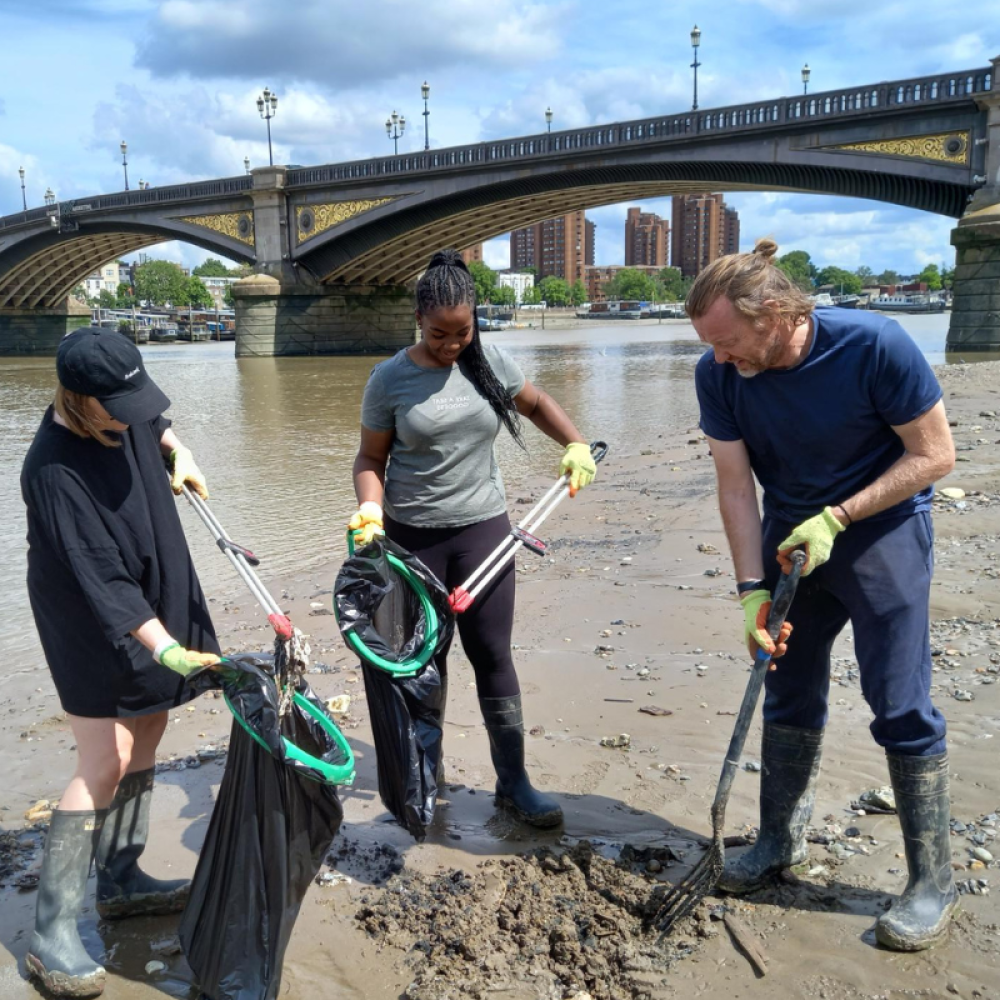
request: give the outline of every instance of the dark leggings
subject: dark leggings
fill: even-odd
[[[462,646],[474,670],[478,695],[482,698],[512,697],[521,693],[511,654],[511,644],[515,597],[514,563],[512,559],[476,599],[468,610],[456,617]],[[384,526],[388,538],[419,558],[437,577],[449,592],[463,583],[469,576],[510,532],[510,521],[505,513],[487,520],[463,527],[425,528],[404,525],[386,516]],[[447,676],[447,647],[438,654],[435,661],[442,675]]]

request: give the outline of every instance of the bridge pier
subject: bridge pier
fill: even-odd
[[[234,284],[233,289],[236,317],[236,356],[241,357],[261,356],[390,354],[415,342],[416,327],[412,294],[406,287],[340,286],[333,288],[317,284],[283,281],[266,274],[255,274]]]
[[[91,319],[90,308],[75,302],[68,301],[58,309],[33,308],[29,309],[0,309],[0,356],[29,354],[40,355],[55,355],[59,343],[66,334],[80,327],[89,326]]]
[[[952,243],[956,248],[957,258],[953,288],[953,304],[946,346],[948,351],[1000,351],[1000,204],[966,214],[952,233]]]

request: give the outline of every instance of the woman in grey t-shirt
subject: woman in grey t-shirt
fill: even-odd
[[[359,509],[350,522],[363,544],[383,529],[389,538],[420,558],[449,591],[460,584],[510,532],[503,486],[493,447],[501,425],[521,444],[520,415],[565,448],[559,474],[570,473],[571,493],[591,482],[596,471],[589,447],[559,403],[527,381],[513,360],[498,348],[482,346],[476,318],[474,281],[459,253],[453,250],[436,252],[416,288],[420,342],[374,367],[363,397],[361,444],[353,469]],[[473,669],[497,778],[495,802],[534,826],[558,826],[563,816],[557,801],[533,789],[525,770],[521,693],[511,654],[515,583],[514,566],[511,562],[458,620],[459,636]],[[436,662],[446,681],[446,652]]]

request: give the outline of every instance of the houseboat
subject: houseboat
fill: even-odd
[[[926,313],[944,312],[945,308],[945,302],[942,298],[921,293],[878,296],[870,302],[870,307],[878,311],[891,312]]]

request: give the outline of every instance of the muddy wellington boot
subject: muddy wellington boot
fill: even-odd
[[[37,978],[52,995],[64,997],[93,997],[102,994],[105,983],[105,969],[88,954],[80,938],[77,921],[85,893],[91,862],[107,811],[74,811],[57,809],[53,812],[45,845],[43,862],[39,881],[35,927],[26,957],[26,966],[29,974]]]
[[[926,949],[939,942],[945,935],[958,898],[951,867],[949,773],[947,754],[919,757],[886,754],[895,797],[897,813],[902,831],[909,878],[902,896],[876,923],[875,934],[878,942],[888,948],[900,951],[916,951]]]
[[[122,779],[108,813],[98,846],[96,858],[97,876],[97,911],[103,919],[117,919],[146,915],[162,915],[182,912],[188,898],[191,883],[187,880],[158,880],[144,873],[136,863],[145,849],[148,837],[150,808],[154,779],[154,769],[144,771],[128,773]]]
[[[759,835],[755,844],[735,860],[727,863],[718,884],[720,890],[734,894],[744,894],[759,888],[784,869],[807,859],[805,831],[811,817],[822,749],[823,731],[765,723],[763,729]]]
[[[495,802],[497,807],[507,809],[524,822],[539,828],[555,827],[562,822],[562,810],[554,799],[539,792],[533,788],[526,773],[521,695],[503,698],[480,698],[480,704],[490,743],[491,756],[497,775]]]

